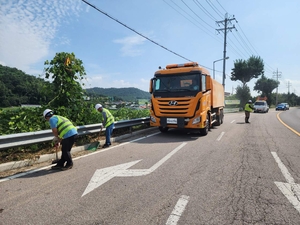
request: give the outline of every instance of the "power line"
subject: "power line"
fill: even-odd
[[[163,0],[165,3],[181,15],[190,22],[194,24],[197,27],[213,38],[218,41],[221,41],[216,38],[216,37],[205,30],[204,31],[203,27],[198,26],[194,21],[192,21],[184,15],[178,10],[170,4],[164,0]],[[183,11],[188,15],[194,19],[192,16],[191,16],[185,11],[177,4],[171,0],[174,4],[175,5]]]
[[[204,13],[214,21],[218,20],[214,17],[213,17],[211,13],[209,13],[209,11],[203,6],[202,5],[198,0],[194,0],[194,2]]]
[[[188,61],[193,61],[175,52],[156,42],[123,23],[101,10],[96,7],[85,0],[81,0],[85,3],[96,10],[130,30],[158,46],[174,54],[175,55]],[[198,21],[194,19],[191,15],[184,10],[177,4],[172,0],[171,1],[175,4],[171,5],[164,0],[164,2],[184,17],[190,22],[203,31],[215,39],[215,40],[220,41],[216,36],[212,35],[201,27],[197,25]],[[214,19],[215,22],[214,16],[197,0],[194,0],[194,2],[210,19]],[[181,0],[189,10],[208,26],[211,27],[208,23],[198,16],[196,12],[189,7],[183,0]],[[220,16],[219,12],[220,12],[216,6],[211,3],[211,1],[206,0],[207,4],[216,12],[216,14]],[[192,20],[188,18],[183,14],[182,15],[181,11],[183,12],[193,19],[194,20]],[[245,42],[241,36],[239,34],[239,36],[245,45],[249,48],[249,47]],[[224,41],[224,53],[226,56],[226,44]],[[210,70],[212,70],[211,68],[198,64],[201,66]],[[177,9],[172,6],[175,5],[182,11],[177,10]],[[217,2],[221,7],[225,11],[226,11],[218,1]],[[223,72],[224,74],[225,66],[225,65],[223,65]],[[225,33],[225,30],[223,29],[217,29],[217,31],[224,30]],[[235,49],[234,47],[231,48],[239,54]],[[218,23],[224,22],[226,20],[217,22]],[[244,48],[242,44],[238,41],[243,48]],[[247,39],[251,46],[253,47],[249,41],[248,39]],[[223,74],[224,79],[226,75]],[[229,31],[232,28],[228,28]],[[228,45],[231,46],[230,42]],[[245,34],[243,35],[247,38]],[[234,45],[235,45],[233,41],[232,43]],[[230,22],[230,20],[227,21]],[[234,25],[233,28],[235,28]],[[222,63],[225,64],[225,62]]]
[[[220,4],[218,0],[216,0],[217,2],[225,12],[226,13],[227,13],[227,9],[226,11],[225,8]]]
[[[233,42],[229,36],[228,39],[230,42],[226,43],[229,44],[227,45],[231,47],[233,51],[234,51],[243,59],[249,57],[247,56],[243,53],[243,52],[238,49],[241,49],[237,47],[234,41]],[[234,45],[235,47],[235,48],[233,47]]]
[[[242,33],[245,37],[248,42],[252,48],[256,53],[258,56],[259,54],[259,52],[258,54],[256,50],[250,42],[249,40],[243,31],[241,26],[237,23],[238,26]]]
[[[248,50],[248,53],[251,53],[248,55],[254,55],[252,50],[251,50],[246,42],[241,35],[240,32],[239,33],[237,29],[236,32],[237,30],[237,34],[240,39],[243,43],[243,46],[241,43],[241,46],[245,49],[246,53]]]
[[[181,0],[186,6],[186,7],[190,9],[190,11],[191,11],[202,21],[210,27],[214,29],[214,27],[213,27],[205,21],[194,12],[183,0]]]
[[[193,61],[174,52],[175,51],[170,50],[167,48],[154,41],[140,33],[136,31],[132,28],[121,22],[111,16],[99,9],[95,6],[84,0],[82,0],[83,2],[92,7],[103,14],[120,24],[139,35],[153,43],[170,52],[188,61],[193,62]]]
[[[210,4],[208,0],[206,0],[206,1],[211,8],[222,18],[223,16],[223,14],[218,12],[215,6],[211,3]]]

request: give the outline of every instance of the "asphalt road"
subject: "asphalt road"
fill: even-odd
[[[0,180],[0,224],[26,224],[68,225],[72,224],[101,225],[158,225],[166,224],[170,225],[233,224],[294,224],[300,224],[300,146],[299,137],[300,125],[299,118],[300,109],[292,108],[284,112],[277,112],[272,109],[266,114],[251,113],[250,124],[244,124],[244,113],[226,114],[222,125],[211,130],[208,135],[203,137],[196,133],[188,133],[172,129],[167,133],[157,133],[129,142],[125,142],[107,149],[87,155],[75,159],[73,169],[67,171],[53,172],[47,166],[38,171],[14,178]]]

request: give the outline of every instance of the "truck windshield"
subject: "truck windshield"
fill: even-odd
[[[195,74],[190,74],[190,73],[187,75],[183,74],[161,75],[157,75],[154,84],[154,91],[155,93],[162,92],[177,92],[184,91],[193,92],[197,92],[201,91],[200,88],[201,87],[200,82],[200,78],[199,73]]]

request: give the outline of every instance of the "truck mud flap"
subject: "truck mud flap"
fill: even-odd
[[[160,120],[160,124],[162,127],[166,127],[167,125],[167,118],[165,117],[161,117]]]
[[[184,128],[185,124],[184,118],[177,118],[177,122],[178,128]]]

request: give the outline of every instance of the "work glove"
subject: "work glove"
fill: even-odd
[[[53,142],[56,146],[56,144],[60,143],[60,139],[57,137],[55,137],[53,138]]]

